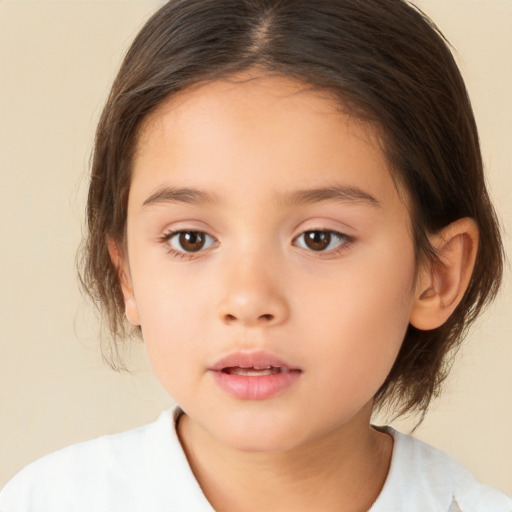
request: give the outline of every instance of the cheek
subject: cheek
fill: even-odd
[[[369,387],[378,389],[393,365],[408,327],[410,311],[412,306],[415,269],[413,249],[409,244],[402,244],[403,250],[401,255],[393,251],[380,251],[378,259],[374,254],[366,256],[363,252],[340,269],[338,274],[318,287],[305,287],[298,293],[307,299],[307,314],[302,330],[309,333],[308,338],[316,340],[316,349],[312,354],[319,364],[331,364],[333,378],[341,380],[353,389],[367,382]]]
[[[187,275],[187,262],[181,265],[171,261],[163,248],[158,246],[148,248],[144,240],[138,242],[135,238],[130,257],[130,265],[133,281],[134,291],[143,331],[147,335],[161,333],[164,339],[171,341],[171,333],[193,335],[193,330],[197,323],[195,318],[201,309],[198,303],[202,296],[201,291],[201,282],[192,275]],[[183,329],[185,333],[177,332]]]
[[[205,310],[199,283],[182,275],[169,275],[169,266],[156,262],[152,264],[138,265],[135,257],[133,261],[134,275],[134,289],[145,346],[154,371],[165,388],[169,391],[181,382],[185,385],[195,369],[204,339]]]
[[[203,360],[203,349],[201,343],[204,339],[200,331],[200,323],[195,310],[192,314],[187,313],[182,301],[176,301],[168,307],[162,302],[156,303],[156,299],[153,308],[145,307],[141,316],[143,339],[150,363],[157,378],[164,388],[174,400],[179,401],[190,394],[195,388],[197,376],[204,370],[200,364]]]

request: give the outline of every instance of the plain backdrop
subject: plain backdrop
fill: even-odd
[[[116,1],[48,1],[0,0],[0,487],[21,467],[38,457],[69,444],[148,423],[173,404],[151,374],[141,342],[130,344],[127,356],[132,374],[116,374],[102,362],[99,347],[99,323],[89,303],[80,295],[75,268],[75,255],[82,233],[89,157],[96,121],[122,55],[144,21],[162,2],[148,0]],[[416,435],[450,453],[482,480],[512,495],[512,292],[508,268],[501,296],[476,325],[459,356],[443,397],[437,401]],[[435,20],[453,44],[472,99],[480,133],[490,189],[505,230],[506,250],[511,251],[512,205],[512,2],[508,0],[423,0],[418,4]],[[403,430],[409,429],[412,420],[394,423]]]

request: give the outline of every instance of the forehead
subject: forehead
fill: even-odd
[[[160,105],[144,122],[141,128],[134,160],[132,187],[143,188],[147,194],[151,188],[175,180],[181,185],[215,187],[222,183],[227,194],[231,188],[239,196],[241,181],[247,194],[254,195],[264,188],[266,193],[279,192],[294,186],[300,188],[320,186],[341,181],[345,185],[366,188],[371,195],[392,196],[398,194],[376,128],[342,111],[344,106],[330,93],[318,90],[284,77],[252,74],[246,74],[225,80],[199,84],[178,93]]]
[[[286,117],[287,122],[293,118],[303,120],[305,115],[312,114],[319,118],[333,116],[341,113],[342,106],[329,91],[315,89],[310,86],[279,75],[260,74],[254,71],[227,77],[219,81],[197,83],[171,96],[144,120],[139,131],[137,149],[141,150],[158,132],[163,136],[173,135],[174,140],[181,132],[172,128],[183,128],[196,122],[205,127],[213,121],[222,122],[231,122],[233,126],[241,128],[247,125],[247,121],[251,119],[255,122],[264,117],[269,118],[271,112],[274,117],[267,128],[278,125],[280,119],[275,117],[277,112]],[[373,131],[369,130],[368,136],[373,136]]]

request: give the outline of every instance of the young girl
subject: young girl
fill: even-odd
[[[417,9],[399,0],[171,0],[152,17],[135,40],[116,79],[98,127],[88,203],[89,233],[83,282],[107,316],[115,340],[129,334],[124,318],[143,339],[157,377],[179,406],[146,427],[69,447],[33,463],[11,480],[0,494],[1,512],[36,511],[232,511],[511,512],[512,501],[498,491],[482,485],[446,454],[393,430],[370,425],[371,412],[387,407],[399,414],[426,411],[446,375],[446,361],[484,305],[497,294],[502,272],[502,246],[496,219],[485,188],[476,128],[464,85],[442,35]]]

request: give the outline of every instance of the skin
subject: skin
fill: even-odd
[[[431,271],[417,269],[405,194],[398,191],[372,128],[342,113],[331,99],[284,78],[253,74],[250,79],[213,82],[188,89],[160,106],[144,123],[135,156],[128,208],[126,247],[122,254],[112,242],[109,251],[120,272],[128,320],[141,326],[150,361],[162,385],[186,413],[179,422],[179,436],[193,470],[205,494],[216,510],[330,510],[361,511],[369,509],[382,487],[391,461],[392,438],[369,427],[373,398],[393,366],[410,320],[429,328],[444,321],[461,298],[469,272],[460,270],[460,261],[472,263],[478,233],[469,220],[435,241],[459,267],[438,279]],[[238,351],[266,350],[302,372],[290,387],[266,400],[240,400],[220,389],[208,369],[223,356]],[[335,186],[358,190],[360,198],[339,197],[298,204],[283,199],[299,191]],[[186,254],[177,237],[169,239],[169,232],[178,230],[207,232],[204,249]],[[309,230],[328,230],[344,234],[323,251],[311,250],[302,235]],[[195,188],[217,197],[215,201],[183,202],[161,192],[167,188]]]

